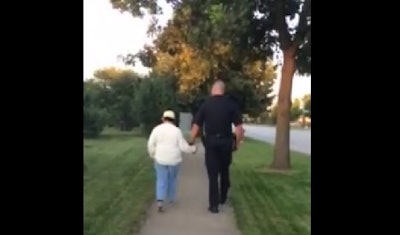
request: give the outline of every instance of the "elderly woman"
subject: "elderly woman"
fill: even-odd
[[[180,129],[174,124],[175,120],[175,115],[173,111],[168,110],[163,113],[162,120],[163,122],[154,128],[151,133],[149,138],[147,147],[148,147],[149,156],[154,159],[155,163],[156,179],[156,196],[158,209],[159,213],[163,211],[164,202],[167,200],[172,204],[175,200],[177,185],[177,181],[180,164],[182,160],[182,152],[191,153],[196,152],[196,145],[190,146],[185,139]]]

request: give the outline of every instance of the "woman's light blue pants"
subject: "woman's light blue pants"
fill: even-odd
[[[156,197],[157,201],[166,201],[167,199],[171,202],[175,201],[177,185],[177,178],[179,171],[180,164],[176,165],[163,165],[156,163],[155,162],[156,180]]]

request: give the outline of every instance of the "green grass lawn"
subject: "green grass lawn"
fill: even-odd
[[[142,220],[149,205],[152,201],[154,196],[154,181],[152,165],[152,161],[147,157],[146,150],[146,140],[142,137],[138,136],[133,133],[122,134],[119,132],[107,130],[100,138],[95,140],[87,139],[84,140],[84,159],[86,167],[84,174],[84,235],[125,235],[132,234]]]
[[[292,164],[293,172],[289,174],[277,173],[267,173],[263,169],[271,163],[273,149],[271,145],[253,140],[247,139],[238,152],[234,154],[234,158],[231,170],[232,190],[231,196],[237,222],[240,229],[243,235],[307,235],[311,234],[311,199],[310,157],[296,153],[292,153]]]

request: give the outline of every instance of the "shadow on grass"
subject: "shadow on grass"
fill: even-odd
[[[254,171],[262,175],[275,175],[291,177],[299,174],[303,172],[297,169],[293,170],[293,169],[286,170],[272,169],[271,167],[263,165],[259,166],[254,167]]]
[[[102,134],[97,138],[103,140],[118,139],[124,139],[136,137],[144,137],[144,135],[139,132],[135,131],[136,132],[108,132],[108,133],[106,132]]]
[[[88,140],[89,142],[84,141],[84,148],[87,149],[91,148],[97,145],[98,141],[102,142],[111,140],[114,141],[124,141],[129,139],[138,138],[146,138],[146,137],[140,130],[128,131],[124,131],[124,132],[114,129],[105,129],[100,136],[94,137],[90,137],[84,136],[84,140]]]
[[[102,140],[112,140],[110,139],[119,140],[124,140],[128,138],[139,137],[145,137],[139,128],[138,130],[138,128],[131,131],[121,131],[117,129],[113,128],[106,128],[101,134],[100,136],[94,138],[86,137],[85,138],[85,139]]]

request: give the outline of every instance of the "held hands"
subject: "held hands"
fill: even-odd
[[[197,146],[196,145],[192,145],[193,149],[194,149],[192,153],[195,154],[197,151]]]
[[[191,140],[188,141],[189,146],[193,149],[193,152],[191,153],[195,154],[197,151],[197,146],[195,145],[195,141],[191,139]]]
[[[191,151],[189,151],[193,154],[195,154],[196,153],[198,149],[196,145],[192,143],[189,143],[189,146]]]
[[[192,140],[192,139],[188,141],[188,144],[191,146],[195,145],[195,140]]]

